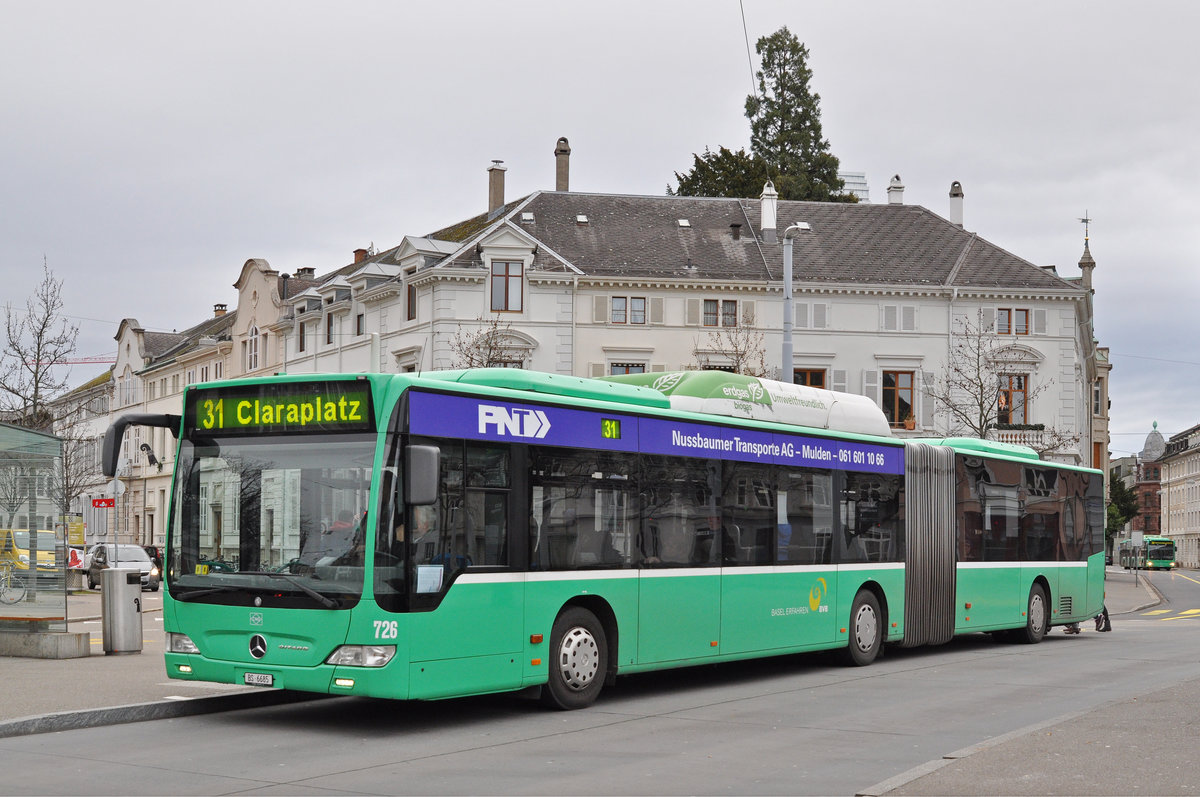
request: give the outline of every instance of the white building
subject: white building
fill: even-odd
[[[999,439],[1042,447],[1050,428],[1069,441],[1053,457],[1104,469],[1107,462],[1107,358],[1093,338],[1091,277],[1095,264],[1085,245],[1078,278],[1064,279],[963,229],[963,188],[952,185],[947,217],[903,202],[903,184],[893,177],[886,205],[779,201],[769,183],[759,199],[660,197],[570,192],[568,147],[562,138],[556,150],[556,188],[504,202],[504,165],[488,168],[488,211],[427,235],[407,236],[382,253],[356,249],[352,262],[318,276],[311,267],[282,275],[262,259],[247,260],[237,278],[238,306],[179,333],[150,333],[128,318],[118,331],[119,359],[114,369],[114,412],[180,412],[180,393],[186,384],[251,374],[430,370],[461,366],[464,345],[500,341],[487,359],[494,364],[582,376],[731,366],[738,341],[760,343],[770,375],[868,396],[881,405],[898,435],[943,436],[955,430],[929,393],[965,323],[982,317],[1005,379],[1002,418],[1011,428],[991,432]],[[133,494],[121,539],[159,543],[172,462],[170,433],[149,429],[127,435],[125,480]],[[807,225],[794,239],[795,320],[791,361],[783,364],[783,235],[792,225]],[[163,468],[136,453],[145,441]]]

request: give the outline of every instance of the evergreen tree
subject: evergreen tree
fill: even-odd
[[[1137,495],[1126,487],[1122,479],[1113,471],[1110,476],[1110,502],[1107,508],[1106,537],[1110,539],[1115,535],[1119,533],[1138,511]]]
[[[722,145],[715,153],[706,147],[703,155],[694,155],[694,166],[686,174],[674,173],[679,187],[674,191],[668,186],[667,195],[692,196],[715,196],[735,198],[756,198],[760,196],[767,180],[771,179],[767,164],[741,149],[735,153]]]
[[[812,73],[807,64],[808,51],[785,26],[773,34],[759,39],[755,47],[761,59],[761,69],[756,72],[760,93],[747,97],[744,110],[751,125],[751,150],[734,152],[723,146],[713,153],[707,146],[703,155],[694,155],[693,169],[682,174],[675,172],[678,188],[667,193],[683,196],[759,197],[767,180],[772,180],[781,199],[856,202],[856,196],[839,194],[844,184],[837,176],[839,161],[829,150],[829,142],[823,138],[820,120],[819,95],[808,91]]]
[[[823,138],[818,94],[810,91],[812,72],[807,63],[810,51],[785,27],[757,41],[756,50],[761,59],[762,68],[756,72],[759,88],[758,94],[746,97],[745,110],[751,126],[751,151],[759,158],[767,162],[778,176],[775,182],[781,198],[826,201],[842,198],[834,196],[845,185],[837,175],[839,161],[829,150],[829,142]]]

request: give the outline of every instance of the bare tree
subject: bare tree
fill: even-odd
[[[7,515],[6,528],[15,528],[15,519],[19,511],[24,504],[27,491],[27,467],[21,455],[16,452],[0,452],[0,509]]]
[[[510,367],[514,364],[524,364],[527,348],[515,340],[510,323],[502,322],[497,315],[487,319],[481,316],[472,327],[460,325],[448,344],[452,354],[451,368]]]
[[[957,318],[945,369],[936,376],[929,393],[939,411],[944,412],[949,418],[949,434],[994,439],[996,429],[1006,427],[1042,431],[1040,435],[1026,437],[1025,441],[1042,455],[1077,444],[1079,437],[1043,424],[1027,424],[1024,411],[1035,399],[1053,385],[1052,379],[1032,385],[1030,376],[1037,356],[1026,347],[1013,345],[1010,341],[995,335],[991,313],[981,309],[974,319],[963,317]],[[1021,397],[1019,406],[1014,396]]]
[[[88,422],[93,415],[86,403],[76,402],[69,406],[62,402],[56,404],[54,433],[62,442],[60,466],[49,481],[49,492],[61,515],[66,516],[70,511],[71,504],[89,487],[101,481],[96,455],[101,440],[93,434]]]
[[[760,378],[766,378],[772,375],[772,369],[767,366],[763,332],[751,323],[742,323],[731,326],[722,326],[708,332],[705,347],[697,338],[694,342],[693,354],[696,367],[700,369],[717,369]]]
[[[5,306],[7,347],[0,355],[0,410],[13,417],[16,423],[32,428],[43,429],[51,425],[53,418],[46,406],[47,402],[67,386],[68,373],[54,370],[74,353],[79,326],[69,325],[63,315],[62,280],[56,280],[44,259],[43,279],[33,295],[26,300],[24,314],[17,312],[11,303]]]

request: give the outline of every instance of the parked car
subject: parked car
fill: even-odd
[[[140,545],[104,543],[94,547],[86,574],[88,589],[95,589],[101,581],[100,572],[111,567],[141,570],[141,588],[158,592],[160,581],[160,571]]]
[[[162,567],[163,549],[158,546],[149,545],[143,547],[149,557],[161,573]]]

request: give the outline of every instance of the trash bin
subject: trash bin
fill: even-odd
[[[102,617],[103,649],[106,655],[114,654],[141,653],[143,631],[141,605],[141,572],[136,569],[109,568],[101,571],[102,601],[101,605]]]

